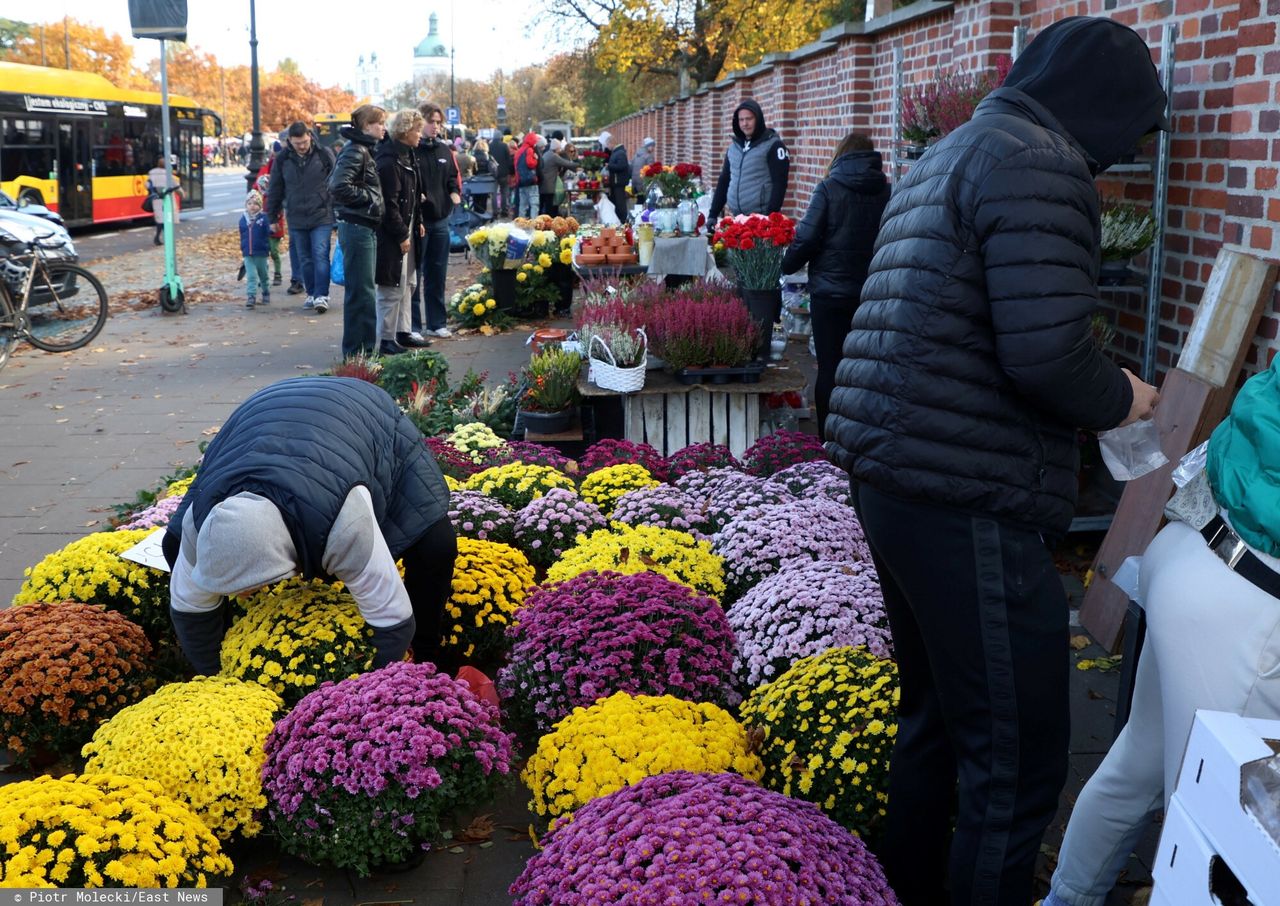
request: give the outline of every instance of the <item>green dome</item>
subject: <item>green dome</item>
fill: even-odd
[[[433,12],[429,17],[429,33],[414,49],[414,58],[429,57],[445,57],[449,55],[447,49],[440,39],[438,32],[438,16]]]

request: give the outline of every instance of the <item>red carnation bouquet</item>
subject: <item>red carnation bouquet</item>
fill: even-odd
[[[776,289],[779,285],[784,248],[794,240],[796,221],[775,211],[768,215],[754,214],[723,218],[719,223],[714,241],[724,242],[730,264],[734,267],[739,287],[750,290]]]

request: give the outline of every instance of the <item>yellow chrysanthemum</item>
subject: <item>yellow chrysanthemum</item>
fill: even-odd
[[[484,304],[486,309],[491,310],[496,307],[496,300],[492,299],[488,299]]]
[[[250,838],[262,829],[255,812],[267,806],[260,775],[265,758],[264,744],[283,702],[275,692],[253,683],[222,677],[201,677],[189,682],[173,683],[120,712],[103,724],[83,750],[87,773],[119,774],[158,782],[166,795],[189,806],[219,838],[225,841],[237,833]]]
[[[460,647],[465,658],[477,653],[489,654],[505,646],[505,630],[513,621],[513,616],[534,584],[534,570],[523,553],[509,545],[458,536],[458,555],[454,564],[451,596],[446,604],[446,624],[443,643],[446,647]]]
[[[897,727],[898,685],[894,662],[876,657],[865,649],[844,647],[799,660],[774,681],[758,687],[740,709],[744,725],[764,731],[760,753],[765,765],[764,786],[814,802],[835,820],[863,835],[874,834],[885,812],[889,760]]]
[[[550,255],[544,252],[539,254],[537,262],[540,267],[545,268],[552,266],[552,259]]]
[[[534,499],[541,497],[548,491],[557,487],[574,490],[574,481],[563,473],[551,467],[520,462],[514,462],[486,469],[468,478],[466,488],[490,495],[501,501],[513,510],[521,509]]]
[[[516,280],[521,283],[527,282],[528,275],[526,271],[522,270],[516,273]]]
[[[723,560],[712,552],[709,542],[697,540],[688,533],[646,525],[634,527],[616,523],[611,528],[598,530],[586,536],[579,536],[576,543],[547,572],[547,582],[563,581],[588,570],[604,571],[609,570],[630,574],[650,570],[682,583],[700,592],[720,599],[725,589]]]
[[[482,462],[484,458],[484,451],[497,447],[505,446],[505,442],[488,426],[479,422],[472,422],[461,426],[454,430],[446,439],[449,444],[461,452],[466,454],[476,463]]]
[[[579,490],[582,498],[596,504],[607,518],[611,514],[619,498],[630,491],[654,487],[660,484],[645,467],[633,463],[621,463],[597,469],[583,480]]]
[[[223,853],[218,839],[187,806],[164,794],[160,785],[149,780],[109,774],[55,777],[45,776],[0,787],[0,846],[5,855],[0,860],[0,887],[126,887],[147,888],[205,887],[230,875],[235,870],[231,860]]]
[[[709,703],[693,703],[670,696],[636,696],[620,691],[586,708],[577,708],[539,741],[521,776],[532,793],[532,808],[537,814],[551,817],[564,816],[593,799],[608,794],[650,776],[680,770],[711,773],[731,771],[757,781],[765,770],[759,758],[751,752],[744,729],[726,710]]]
[[[487,309],[483,304],[477,303],[472,307],[472,314],[478,317],[483,315]]]

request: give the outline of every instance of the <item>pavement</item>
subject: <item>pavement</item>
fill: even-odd
[[[164,263],[159,249],[147,249],[88,263],[115,299],[125,300],[90,347],[60,356],[22,347],[0,374],[0,600],[10,601],[21,585],[24,569],[83,535],[108,528],[115,504],[133,500],[138,490],[158,488],[165,476],[198,460],[200,447],[243,399],[269,383],[300,374],[324,372],[338,361],[342,321],[341,288],[334,287],[334,306],[324,316],[301,311],[301,298],[277,291],[269,308],[243,309],[243,284],[235,283],[236,258],[218,251],[182,250],[183,273],[192,301],[187,314],[165,315],[145,295],[160,282]],[[410,903],[428,906],[476,906],[509,903],[506,891],[533,852],[523,791],[515,780],[491,803],[456,818],[455,837],[474,840],[429,852],[420,866],[404,872],[359,879],[345,872],[319,869],[277,854],[269,842],[253,840],[230,848],[239,876],[268,877],[307,906],[330,904]],[[1074,795],[1100,761],[1112,737],[1117,673],[1072,671],[1072,772],[1060,813],[1043,847],[1045,880]],[[432,347],[448,358],[451,378],[487,370],[495,382],[527,360],[525,341],[535,324],[505,334],[437,339]],[[1098,537],[1072,538],[1061,554],[1073,607],[1080,604],[1079,564],[1088,562]],[[1110,902],[1127,902],[1148,879],[1154,836],[1150,834],[1122,885]],[[451,284],[466,278],[467,264],[454,255]],[[811,364],[801,343],[791,343],[790,358]],[[21,772],[4,773],[0,754],[0,784],[25,779]],[[1103,653],[1095,645],[1074,656],[1095,658]]]

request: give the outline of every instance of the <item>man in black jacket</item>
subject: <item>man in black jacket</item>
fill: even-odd
[[[444,297],[449,254],[449,216],[454,206],[461,203],[461,184],[452,147],[437,136],[444,120],[442,108],[430,103],[425,103],[418,107],[425,120],[423,135],[415,154],[419,173],[419,183],[423,197],[422,208],[424,233],[420,266],[419,291],[425,313],[421,312],[417,303],[412,304],[412,332],[445,338],[452,336],[447,326],[447,310]]]
[[[513,172],[513,164],[510,149],[507,144],[508,135],[497,135],[489,145],[489,153],[496,166],[495,178],[496,182],[495,193],[495,215],[506,217],[511,216],[512,196],[508,181]]]
[[[329,306],[331,236],[334,224],[328,180],[334,166],[334,155],[330,150],[316,144],[306,124],[298,121],[288,128],[288,144],[277,155],[273,164],[266,202],[268,221],[275,223],[283,208],[287,219],[290,245],[298,251],[301,277],[306,295],[304,307],[323,314]]]
[[[1030,903],[1033,865],[1066,775],[1068,734],[1067,602],[1046,543],[1067,530],[1077,495],[1075,429],[1104,430],[1152,415],[1156,391],[1106,358],[1091,341],[1090,320],[1097,303],[1099,213],[1094,177],[1156,129],[1167,129],[1166,101],[1145,43],[1135,32],[1111,20],[1076,17],[1050,25],[1018,59],[1004,84],[981,103],[971,121],[937,142],[898,185],[886,209],[870,271],[838,366],[827,430],[829,451],[854,479],[857,506],[880,576],[900,673],[899,731],[892,759],[888,816],[879,855],[904,906]],[[959,780],[954,837],[947,848]]]

